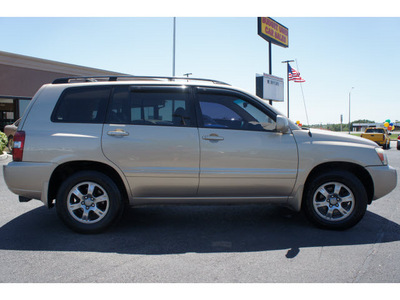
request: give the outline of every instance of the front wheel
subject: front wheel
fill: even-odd
[[[340,230],[347,229],[357,224],[362,218],[366,211],[368,199],[366,191],[363,184],[356,176],[349,172],[345,171],[332,171],[320,175],[313,179],[309,185],[303,200],[303,209],[309,220],[318,226],[329,229],[336,229]]]
[[[103,231],[112,225],[122,213],[123,207],[123,203],[120,191],[114,181],[104,174],[96,171],[82,171],[72,175],[63,182],[58,192],[56,200],[56,207],[58,215],[65,224],[73,230],[82,233],[97,233]]]

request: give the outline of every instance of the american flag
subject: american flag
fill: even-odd
[[[288,64],[288,73],[289,81],[301,82],[305,82],[305,80],[299,75],[301,74],[289,65],[291,64]]]

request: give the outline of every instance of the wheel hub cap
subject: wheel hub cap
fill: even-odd
[[[334,205],[338,204],[338,203],[340,200],[340,198],[335,196],[330,196],[328,201],[330,201],[328,202],[332,205]]]
[[[74,186],[70,191],[68,197],[68,201],[67,205],[70,215],[76,220],[81,223],[88,224],[92,224],[100,221],[106,216],[109,209],[110,204],[108,195],[104,188],[97,183],[89,181],[85,181],[87,182],[82,182]]]
[[[353,194],[350,188],[344,184],[339,182],[329,182],[323,184],[316,189],[313,198],[313,206],[314,210],[319,217],[327,221],[332,222],[340,221],[345,219],[350,216],[354,209],[355,203],[355,199]]]

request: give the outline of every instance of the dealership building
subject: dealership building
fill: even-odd
[[[123,75],[124,74],[109,71],[70,64],[16,54],[0,51],[0,131],[3,131],[4,126],[12,123],[16,120],[21,117],[29,102],[36,92],[43,84],[50,83],[55,79],[64,77],[81,76]]]

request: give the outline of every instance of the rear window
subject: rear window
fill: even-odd
[[[368,129],[367,128],[366,133],[384,133],[384,130],[382,129]]]
[[[103,123],[105,118],[108,100],[109,98],[111,87],[98,86],[92,87],[78,87],[66,89],[61,96],[52,115],[52,122],[78,123]]]

